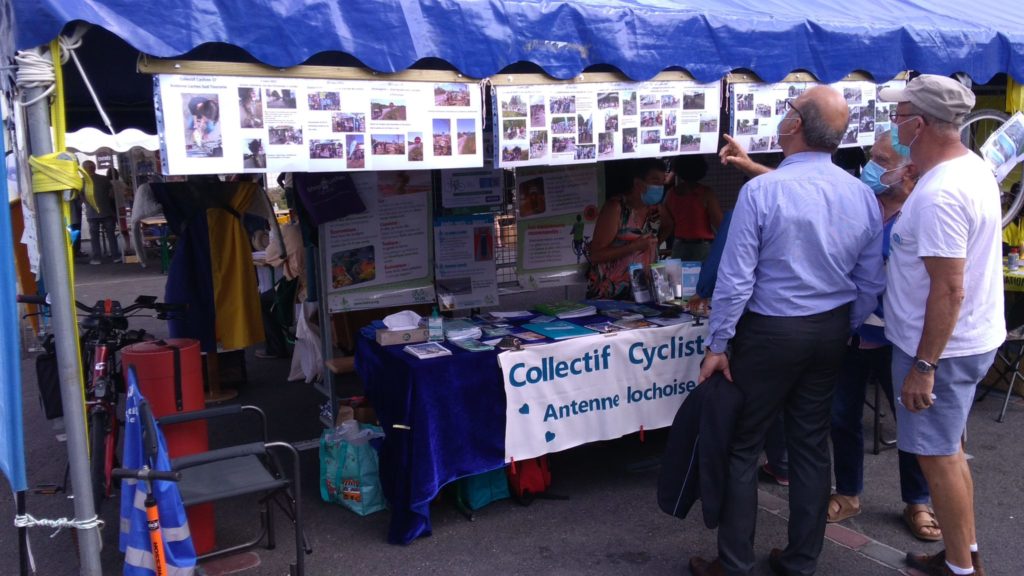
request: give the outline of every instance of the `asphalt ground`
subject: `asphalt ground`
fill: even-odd
[[[663,431],[648,432],[643,443],[635,434],[616,441],[598,443],[552,455],[553,493],[570,496],[568,500],[538,500],[526,507],[505,499],[476,511],[471,522],[455,508],[453,495],[444,490],[431,507],[434,534],[402,547],[386,543],[387,511],[363,517],[319,499],[317,450],[302,452],[302,508],[312,555],[307,556],[307,574],[414,575],[540,574],[561,575],[687,575],[687,559],[695,553],[709,558],[715,554],[715,532],[705,529],[698,510],[684,521],[662,514],[655,504],[656,466],[666,436]],[[995,422],[1003,396],[993,396],[975,406],[969,422],[967,447],[974,477],[979,543],[989,575],[1024,575],[1024,528],[1024,401],[1014,396],[1005,423]],[[895,449],[874,455],[867,449],[862,514],[829,529],[817,574],[843,576],[900,574],[904,551],[937,552],[942,544],[917,542],[902,525]],[[255,359],[250,349],[246,354],[248,380],[239,388],[238,402],[256,404],[269,413],[271,438],[300,443],[316,438],[322,430],[317,418],[322,397],[308,383],[287,383],[288,361]],[[23,354],[24,417],[29,484],[60,483],[67,457],[53,422],[45,420],[38,405],[32,354]],[[164,278],[154,266],[104,264],[96,267],[79,260],[76,281],[78,298],[89,303],[108,296],[127,304],[140,294],[163,295]],[[203,565],[205,574],[285,575],[295,552],[290,525],[282,515],[276,514],[278,543],[275,550],[262,549]],[[786,488],[762,482],[757,527],[758,574],[769,574],[765,560],[770,549],[786,545]],[[77,550],[68,529],[52,536],[53,529],[34,528],[29,532],[39,575],[78,575]],[[254,501],[243,499],[216,505],[218,544],[243,541],[258,524]],[[117,550],[117,497],[103,506],[103,574],[121,574],[121,558]],[[71,517],[74,511],[66,493],[47,495],[28,493],[28,512],[39,518]],[[17,532],[9,520],[0,531],[0,574],[17,574]],[[211,427],[211,446],[238,442],[240,426],[227,421]],[[164,324],[153,318],[135,318],[131,325],[165,337]],[[13,496],[6,490],[0,497],[0,516],[14,518]],[[893,435],[893,422],[889,416],[882,420],[885,436]],[[346,391],[359,389],[352,376],[339,384]],[[865,410],[866,436],[871,437],[871,411]]]

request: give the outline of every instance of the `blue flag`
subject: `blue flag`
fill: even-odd
[[[21,383],[21,361],[19,336],[20,332],[15,288],[16,284],[13,249],[1,249],[0,254],[0,332],[7,336],[0,339],[0,469],[6,475],[13,491],[24,491],[27,487],[24,458]],[[10,206],[8,202],[6,162],[0,160],[0,196],[4,201],[0,208],[0,238],[5,239],[5,244],[11,242],[13,237],[10,219]],[[5,157],[3,139],[0,137],[0,159]]]
[[[146,483],[126,478],[122,483],[121,495],[119,548],[125,555],[124,576],[151,576],[155,574],[144,502],[148,492]],[[196,556],[180,494],[175,483],[167,481],[153,481],[153,488],[157,502],[164,545],[164,552],[169,576],[191,576],[195,571]],[[144,450],[143,433],[144,427],[139,414],[139,405],[145,400],[138,389],[134,370],[128,370],[129,387],[126,408],[125,433],[123,447],[123,468],[140,469],[144,464],[155,470],[169,471],[171,467],[164,438],[159,428],[155,427],[158,443],[158,453],[154,459],[147,458]]]

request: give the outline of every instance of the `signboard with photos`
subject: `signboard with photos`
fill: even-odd
[[[261,172],[328,172],[374,170],[416,170],[476,167],[483,166],[482,115],[482,93],[479,84],[468,82],[387,81],[161,74],[154,76],[155,105],[165,175]]]
[[[658,157],[690,153],[712,153],[717,151],[721,101],[721,82],[703,84],[690,80],[654,80],[643,82],[607,82],[509,85],[492,87],[494,101],[495,165],[505,168],[526,166],[583,163],[627,158]]]
[[[789,102],[796,99],[806,90],[819,84],[818,82],[784,82],[780,83],[733,83],[729,85],[730,134],[750,153],[781,152],[777,129],[778,124],[787,114]],[[888,115],[894,104],[878,101],[877,91],[888,86],[901,87],[906,84],[904,80],[894,80],[880,85],[870,81],[857,80],[836,82],[830,85],[843,94],[850,111],[847,130],[839,147],[869,146],[873,144],[876,134],[888,130],[890,123]]]

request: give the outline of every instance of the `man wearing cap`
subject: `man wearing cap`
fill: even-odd
[[[960,443],[978,381],[986,374],[1005,335],[1001,270],[1001,210],[998,186],[990,169],[959,141],[959,128],[976,101],[971,91],[955,80],[935,75],[923,75],[910,81],[904,89],[882,89],[879,99],[899,103],[890,116],[895,147],[909,146],[911,159],[922,175],[893,229],[887,286],[885,294],[886,336],[894,344],[892,374],[897,406],[898,448],[916,455],[932,492],[933,507],[942,529],[945,550],[935,555],[908,554],[908,564],[930,575],[984,574],[977,551],[971,475]]]

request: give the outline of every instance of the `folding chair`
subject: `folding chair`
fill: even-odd
[[[259,494],[260,532],[255,538],[242,544],[212,551],[198,557],[200,561],[238,552],[257,546],[266,538],[266,549],[272,549],[276,546],[272,502],[278,505],[294,524],[296,553],[295,563],[291,564],[289,574],[293,576],[304,576],[304,555],[312,552],[302,531],[300,466],[298,452],[292,445],[284,442],[268,442],[266,415],[256,406],[229,405],[188,412],[177,413],[158,419],[162,428],[185,422],[250,412],[260,416],[262,436],[260,441],[226,447],[173,459],[171,465],[174,471],[181,473],[181,480],[178,485],[185,507],[244,495]],[[280,451],[289,453],[292,461],[293,481],[284,474],[277,455]]]
[[[993,378],[977,401],[983,401],[998,383],[1004,382],[1008,385],[1002,408],[996,422],[1003,422],[1015,384],[1019,377],[1024,382],[1024,374],[1020,372],[1022,357],[1024,353],[1024,325],[1013,330],[1008,331],[1006,339],[997,351],[997,359],[1003,362],[1003,367],[994,362],[993,367],[998,371],[997,377]],[[1012,374],[1011,378],[1006,378]]]

